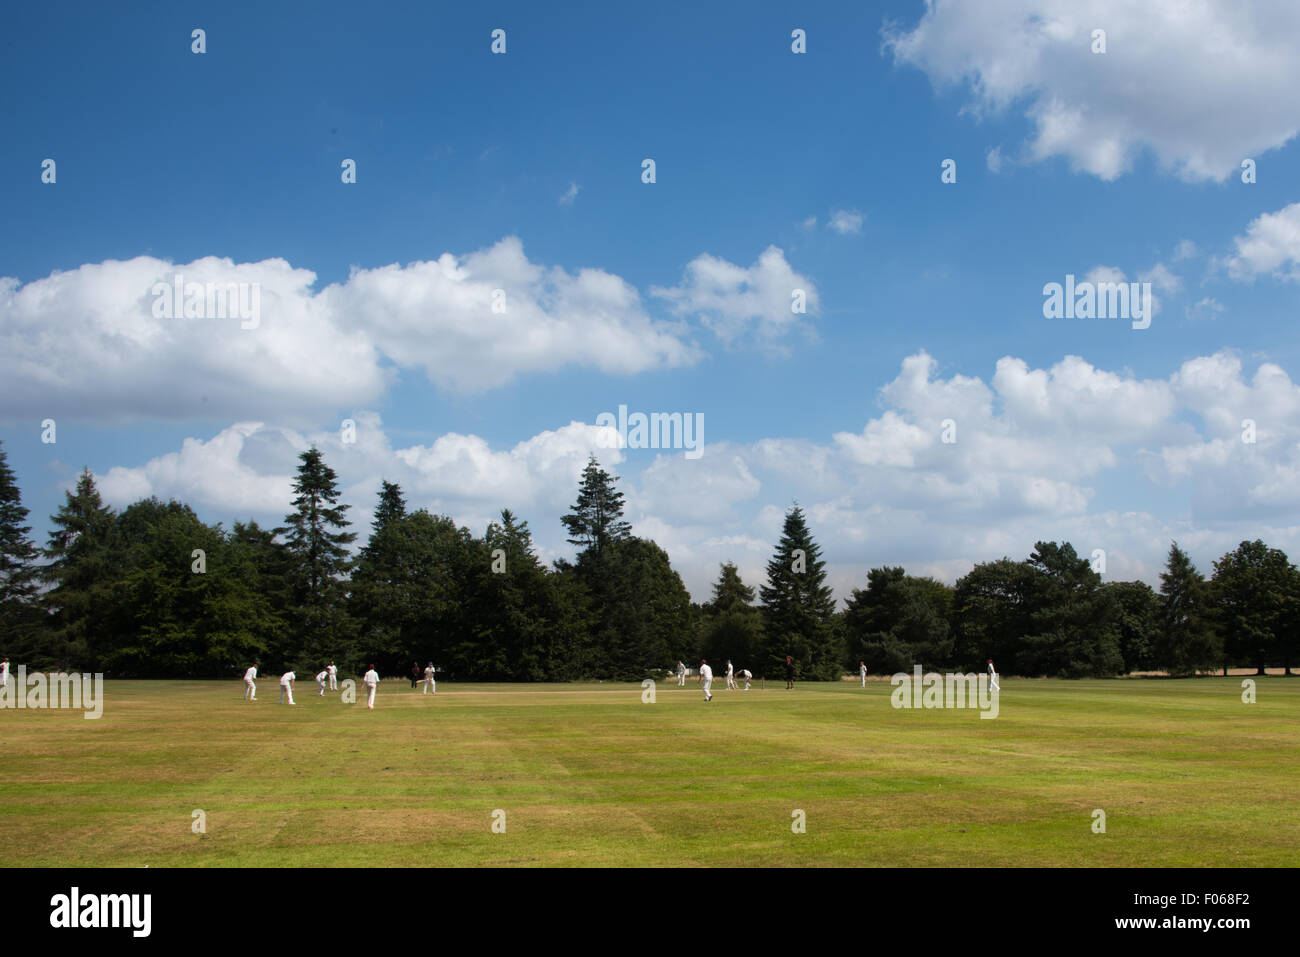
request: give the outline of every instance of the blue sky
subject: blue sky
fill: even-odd
[[[559,520],[590,450],[620,473],[636,530],[662,543],[699,599],[725,559],[755,583],[791,500],[807,508],[841,598],[882,562],[951,580],[979,560],[1027,554],[1038,537],[1107,551],[1108,577],[1155,578],[1172,537],[1204,565],[1246,537],[1300,549],[1300,402],[1294,329],[1300,226],[1296,194],[1300,17],[1285,4],[1233,8],[998,0],[973,10],[947,3],[827,4],[490,5],[481,9],[401,5],[146,5],[112,16],[90,3],[5,11],[0,105],[8,134],[0,145],[0,433],[41,543],[64,490],[86,464],[118,507],[146,493],[188,501],[209,521],[282,517],[296,451],[320,443],[364,526],[381,476],[401,481],[413,505],[444,511],[478,531],[503,506],[529,518],[545,558],[568,554]],[[1042,286],[1096,272],[1152,282],[1160,307],[1148,330],[1121,320],[1045,320]],[[261,284],[262,323],[151,317],[151,283],[175,272]],[[596,416],[618,408],[703,414],[706,454],[597,448]],[[507,290],[505,316],[481,308],[491,288]],[[807,315],[789,313],[794,287],[812,291]],[[337,444],[340,421],[361,422],[356,444]],[[941,419],[955,420],[956,443],[938,441]],[[506,54],[490,53],[492,29],[506,30]],[[340,182],[342,160],[356,160],[357,183]],[[57,442],[40,442],[44,418],[57,420]],[[1255,159],[1257,182],[1241,182],[1241,159]],[[1258,441],[1241,442],[1243,418],[1257,421]],[[806,30],[807,53],[791,52],[793,29]],[[191,52],[193,28],[206,30],[206,53]],[[957,162],[957,183],[939,181],[946,158]],[[43,159],[56,160],[56,183],[42,183]],[[656,183],[641,182],[645,157],[656,160]],[[1090,51],[1097,27],[1107,31],[1106,53]]]

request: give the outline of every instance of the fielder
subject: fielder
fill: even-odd
[[[288,671],[280,678],[280,687],[281,691],[279,703],[283,703],[287,694],[289,705],[294,705],[293,694],[293,682],[297,679],[293,671]]]
[[[738,672],[739,678],[745,682],[743,690],[747,691],[750,690],[750,685],[752,678],[751,672],[747,669],[742,669]]]
[[[699,671],[699,675],[704,692],[706,702],[711,701],[711,685],[713,677],[712,670],[706,660],[702,660]]]
[[[732,662],[728,660],[725,674],[727,690],[737,690],[737,685],[735,680]]]
[[[244,677],[245,688],[244,699],[256,701],[256,694],[255,680],[257,677],[257,666],[255,664],[246,670]]]
[[[329,688],[332,691],[337,690],[337,670],[338,670],[333,661],[331,661],[327,667]]]
[[[436,694],[436,670],[432,662],[429,662],[427,666],[424,670],[424,682],[425,686],[422,693],[429,694],[431,693]]]
[[[997,679],[997,674],[995,670],[993,661],[990,657],[987,661],[990,678],[990,685],[992,690],[1000,693],[1000,688]]]
[[[8,685],[9,669],[10,667],[8,658],[6,656],[0,663],[0,687],[4,687]]]
[[[368,709],[373,710],[376,691],[380,679],[375,670],[372,663],[370,669],[364,674],[363,681],[368,690],[368,696],[367,705]]]
[[[678,686],[685,686],[686,682],[686,669],[683,662],[679,660],[676,667],[676,673]]]
[[[785,665],[786,673],[786,681],[787,683],[786,690],[793,690],[794,686],[794,676],[795,672],[792,657],[787,656]]]
[[[860,667],[859,671],[861,680],[861,685],[864,689],[867,676],[867,669],[864,661],[860,661]]]
[[[316,680],[319,687],[319,696],[325,696],[326,686],[328,676],[328,669],[324,669],[316,675]]]

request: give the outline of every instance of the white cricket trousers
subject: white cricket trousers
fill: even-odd
[[[256,694],[256,687],[254,681],[246,678],[245,683],[246,686],[244,696],[244,700],[255,700]]]
[[[703,688],[706,701],[711,697],[711,689],[712,679],[703,679]]]
[[[280,687],[281,691],[279,703],[283,703],[287,695],[289,705],[296,704],[294,703],[291,685],[283,684]]]
[[[425,679],[424,685],[425,685],[422,693],[426,694],[431,693],[436,693],[436,679]]]
[[[336,675],[332,674],[328,677],[329,685],[329,690],[337,690],[337,680]]]
[[[865,674],[861,676],[861,687],[865,687],[866,678]]]
[[[368,685],[368,690],[367,707],[372,710],[373,710],[376,691],[376,685]]]
[[[326,688],[326,684],[324,680],[317,682],[320,689],[319,695],[324,696]]]

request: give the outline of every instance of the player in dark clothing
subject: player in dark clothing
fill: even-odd
[[[411,688],[414,689],[423,677],[423,672],[417,661],[413,663],[411,671]]]
[[[794,686],[794,665],[791,657],[787,656],[785,665],[786,671],[787,690],[792,690]]]

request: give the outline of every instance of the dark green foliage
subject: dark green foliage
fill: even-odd
[[[29,512],[21,503],[21,494],[13,470],[9,467],[4,449],[0,445],[0,639],[4,646],[4,654],[19,660],[47,665],[42,643],[45,633],[45,614],[39,603],[39,552],[30,538],[30,526],[25,523]]]
[[[593,456],[584,469],[577,501],[570,512],[561,519],[569,534],[568,543],[581,547],[586,552],[600,553],[610,544],[626,538],[630,535],[630,524],[622,520],[624,495],[615,489],[615,479],[601,468]]]
[[[1031,594],[1030,633],[1022,637],[1022,649],[1016,660],[1017,668],[1024,673],[1067,678],[1094,677],[1118,674],[1124,669],[1117,632],[1119,609],[1112,594],[1102,589],[1100,575],[1092,569],[1088,561],[1079,557],[1070,543],[1038,542],[1028,563],[1033,572]]]
[[[841,675],[844,656],[834,624],[835,602],[831,589],[826,584],[825,563],[808,527],[802,510],[796,505],[786,512],[782,535],[773,558],[767,565],[767,581],[760,590],[764,616],[764,654],[753,670],[760,675],[783,675],[786,656],[793,658],[796,679],[834,680]]]
[[[293,662],[299,668],[316,669],[331,658],[349,658],[351,630],[346,604],[346,579],[352,564],[347,548],[355,539],[355,533],[343,531],[351,524],[345,516],[350,506],[338,504],[339,493],[334,470],[326,465],[319,450],[314,447],[301,454],[298,474],[294,483],[294,510],[285,517],[285,526],[276,529],[277,536],[283,537],[292,562],[290,574],[292,593],[288,618],[291,645],[304,660]]]
[[[1230,664],[1255,666],[1261,675],[1268,664],[1289,663],[1294,652],[1294,638],[1297,615],[1300,611],[1300,589],[1297,585],[1297,572],[1284,553],[1258,540],[1251,542],[1242,541],[1237,548],[1214,563],[1213,595],[1224,644],[1224,654]]]
[[[694,666],[692,659],[706,658],[711,662],[733,661],[736,669],[747,668],[756,675],[762,673],[759,664],[763,655],[763,618],[761,610],[754,605],[755,589],[744,584],[734,563],[723,563],[718,580],[713,584],[713,598],[699,610],[699,646],[695,655],[681,659]]]
[[[1160,598],[1148,584],[1138,581],[1107,582],[1102,588],[1111,594],[1118,606],[1117,635],[1124,673],[1145,670],[1155,667],[1154,656],[1159,643],[1162,617]]]
[[[679,576],[671,567],[667,554],[653,542],[636,537],[608,543],[601,553],[591,549],[581,554],[574,569],[589,591],[592,611],[591,636],[585,670],[589,676],[616,679],[636,679],[663,674],[676,660],[692,651],[690,596]]]
[[[843,616],[849,654],[846,663],[851,671],[856,671],[861,660],[874,673],[892,674],[902,671],[910,672],[917,663],[927,671],[947,666],[952,662],[954,643],[949,624],[953,608],[953,589],[932,579],[907,576],[901,567],[870,569],[866,589],[854,589]]]
[[[1175,543],[1171,544],[1165,572],[1161,576],[1160,603],[1160,624],[1152,657],[1156,666],[1175,675],[1194,674],[1197,670],[1210,668],[1222,660],[1222,641],[1214,627],[1211,589],[1187,556]]]
[[[278,629],[278,617],[258,585],[256,569],[247,552],[227,538],[219,526],[205,526],[187,505],[150,499],[131,504],[118,518],[118,544],[122,570],[114,591],[107,631],[112,640],[99,661],[104,671],[118,677],[158,676],[187,677],[237,673],[251,661],[263,659]]]
[[[112,605],[112,592],[121,572],[116,517],[112,510],[104,506],[89,469],[83,469],[74,491],[66,493],[66,502],[50,520],[53,524],[44,553],[49,562],[41,571],[50,588],[44,596],[51,613],[45,654],[67,670],[93,670],[108,650],[107,609]]]

